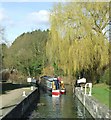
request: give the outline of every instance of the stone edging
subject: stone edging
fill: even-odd
[[[24,115],[28,109],[31,105],[31,103],[32,105],[34,101],[38,99],[39,94],[38,93],[38,89],[36,89],[31,93],[18,104],[7,114],[4,116],[3,116],[1,120],[3,120],[11,118],[11,119],[14,118],[22,118],[23,115],[24,117]]]
[[[108,118],[107,119],[111,118],[111,110],[109,110],[106,106],[101,104],[102,103],[98,103],[100,102],[98,101],[94,98],[92,96],[84,95],[84,92],[79,88],[81,87],[76,87],[75,90],[75,94],[77,97],[82,103],[86,108],[92,116],[94,119],[100,118],[104,119]]]

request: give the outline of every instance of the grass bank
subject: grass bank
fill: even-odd
[[[108,85],[104,84],[95,84],[92,89],[92,96],[96,98],[97,100],[98,98],[98,102],[99,101],[103,104],[104,104],[111,109],[111,102],[110,104],[111,98],[111,90]]]

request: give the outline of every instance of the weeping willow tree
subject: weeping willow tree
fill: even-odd
[[[71,2],[73,3],[68,3],[62,4],[60,3],[55,5],[51,13],[50,17],[51,29],[50,33],[51,39],[47,43],[46,49],[46,53],[48,57],[51,64],[54,63],[59,64],[60,66],[64,71],[67,75],[71,75],[76,76],[76,73],[80,74],[82,72],[83,76],[90,80],[94,82],[95,79],[100,75],[103,68],[109,64],[109,52],[108,54],[109,48],[109,43],[106,35],[107,31],[107,27],[109,20],[109,4],[104,2],[105,3],[81,3]]]

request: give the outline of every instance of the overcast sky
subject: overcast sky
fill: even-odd
[[[16,37],[17,37],[21,34],[25,32],[31,31],[36,29],[40,29],[45,30],[43,29],[48,29],[50,25],[49,24],[49,17],[50,11],[52,8],[54,3],[50,2],[3,2],[1,3],[0,4],[0,25],[2,25],[5,29],[5,37],[7,41],[11,43],[12,42],[14,41]]]

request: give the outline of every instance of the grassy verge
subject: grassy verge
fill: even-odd
[[[110,104],[111,98],[111,89],[109,89],[109,86],[105,84],[97,84],[93,86],[92,91],[92,96],[93,96],[99,101],[103,104],[104,104],[110,108],[111,110],[111,102]]]

